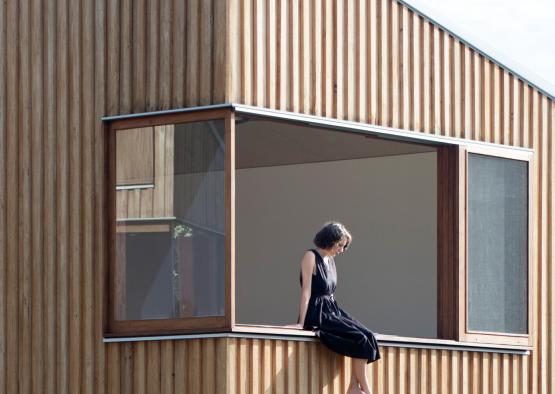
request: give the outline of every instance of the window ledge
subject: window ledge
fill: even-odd
[[[240,338],[286,340],[316,342],[318,340],[313,332],[292,327],[288,327],[253,325],[236,325],[232,332],[174,335],[155,336],[112,338],[104,338],[103,343],[126,342],[159,341],[164,340],[200,339],[207,338]],[[375,334],[380,346],[387,347],[394,347],[414,349],[448,350],[521,355],[529,355],[533,347],[478,343],[460,342],[452,340],[406,337],[381,334]]]
[[[502,353],[529,355],[530,351],[533,347],[523,346],[507,345],[483,343],[463,342],[452,340],[429,338],[422,338],[406,337],[381,334],[375,334],[380,345],[384,346],[397,347],[418,348],[444,350],[472,351],[477,352]]]

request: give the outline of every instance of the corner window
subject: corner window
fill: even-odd
[[[336,259],[339,276],[336,297],[345,308],[378,334],[531,347],[531,264],[532,260],[531,201],[532,152],[527,151],[336,121],[230,105],[226,108],[155,114],[111,120],[107,123],[110,145],[110,256],[107,336],[226,331],[292,334],[287,326],[296,322],[300,295],[299,262],[304,251],[312,246],[312,236],[326,220],[345,222],[355,237],[350,250]]]
[[[145,334],[222,329],[229,326],[229,307],[226,295],[226,187],[225,172],[226,146],[225,142],[226,114],[207,112],[196,116],[183,115],[167,119],[143,119],[144,127],[127,128],[126,122],[117,122],[110,127],[112,147],[111,152],[115,166],[115,184],[112,192],[115,217],[112,222],[114,247],[110,268],[111,287],[110,308],[110,332],[114,334],[126,333]]]

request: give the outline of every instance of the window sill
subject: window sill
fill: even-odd
[[[506,345],[482,343],[461,342],[453,340],[438,339],[432,338],[421,338],[409,337],[381,334],[375,334],[380,346],[393,347],[445,350],[472,351],[485,352],[502,353],[519,354],[528,355],[532,347],[524,346]],[[258,325],[239,325],[234,326],[233,333],[282,335],[285,336],[310,338],[317,340],[313,332],[291,327],[268,326]]]
[[[256,325],[235,325],[233,332],[193,334],[116,338],[104,338],[103,343],[126,342],[134,342],[164,340],[198,339],[207,338],[244,338],[301,341],[316,342],[318,340],[313,332],[291,327],[270,326]],[[521,355],[529,355],[533,347],[477,343],[460,342],[452,340],[406,337],[381,334],[375,334],[380,346],[387,347],[394,347],[414,349],[446,350]]]
[[[429,338],[422,338],[406,337],[381,334],[375,334],[380,345],[394,347],[419,348],[427,349],[444,350],[470,351],[477,352],[500,353],[529,355],[533,347],[523,346],[507,345],[483,343],[461,342],[452,340]]]

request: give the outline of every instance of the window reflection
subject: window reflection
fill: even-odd
[[[201,316],[224,316],[224,296],[224,124],[223,120],[150,127],[118,131],[116,137],[116,167],[117,179],[116,204],[117,224],[115,280],[115,308],[116,320],[162,319]]]

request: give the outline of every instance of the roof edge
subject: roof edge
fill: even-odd
[[[448,16],[421,0],[395,0],[407,7],[412,11],[428,20],[442,29],[452,35],[471,48],[501,67],[505,69],[538,90],[552,100],[555,101],[555,86],[550,83],[534,72],[529,69],[475,36],[460,24],[454,21]]]

